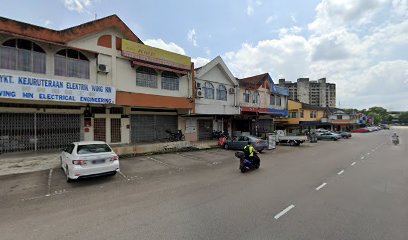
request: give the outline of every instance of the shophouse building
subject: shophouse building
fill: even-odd
[[[8,152],[46,150],[62,148],[72,141],[89,140],[101,140],[113,144],[122,144],[163,141],[168,137],[166,130],[185,129],[185,116],[194,112],[193,83],[194,68],[189,57],[147,46],[115,15],[107,17],[62,30],[53,30],[5,18],[0,18],[0,153]]]
[[[275,131],[274,118],[287,117],[288,111],[287,112],[288,89],[286,88],[275,85],[268,73],[258,75],[242,79],[238,79],[240,91],[239,101],[241,109],[241,115],[235,118],[232,123],[233,135],[237,136],[241,134],[245,134],[260,135],[266,133]]]
[[[195,112],[189,116],[186,117],[186,139],[194,141],[199,140],[211,139],[213,136],[213,131],[231,133],[231,122],[233,117],[240,114],[240,110],[237,97],[238,87],[238,83],[236,79],[225,64],[221,57],[218,56],[207,64],[195,70]]]

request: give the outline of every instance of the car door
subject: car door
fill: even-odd
[[[245,136],[241,136],[240,140],[238,142],[237,147],[240,149],[238,150],[243,150],[246,145],[247,145],[249,138]]]

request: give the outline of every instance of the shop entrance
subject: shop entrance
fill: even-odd
[[[199,120],[198,121],[198,139],[201,140],[208,140],[212,139],[213,127],[213,123],[212,119],[201,119]]]
[[[80,131],[81,121],[80,114],[58,114],[36,113],[0,113],[0,153],[29,151],[46,150],[59,149],[65,147],[71,142],[80,141]]]

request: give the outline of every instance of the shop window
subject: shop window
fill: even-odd
[[[207,99],[214,99],[214,86],[209,82],[205,82],[203,90],[204,90],[204,97]]]
[[[225,86],[221,84],[220,84],[217,89],[217,100],[220,100],[227,101],[227,90]]]
[[[276,105],[275,99],[275,95],[271,94],[270,97],[270,105]]]
[[[165,71],[163,71],[161,77],[161,87],[162,89],[178,91],[179,89],[179,77],[176,73]]]
[[[41,47],[34,43],[28,40],[20,39],[12,39],[3,43],[0,47],[0,68],[38,73],[46,73],[46,56],[45,52]]]
[[[243,94],[243,98],[244,102],[249,103],[250,98],[250,94],[248,90],[245,90]]]
[[[317,116],[317,112],[315,111],[311,111],[310,114],[310,118],[316,118]]]
[[[90,66],[89,61],[85,55],[80,52],[76,50],[68,49],[64,49],[57,52],[54,59],[55,67],[54,71],[57,76],[73,77],[77,78],[90,79]]]
[[[301,110],[300,117],[300,118],[304,118],[304,110]]]
[[[136,84],[137,86],[153,88],[158,88],[158,75],[156,71],[154,69],[146,67],[138,67],[136,70]]]
[[[343,118],[343,116],[341,115],[337,115],[337,119],[340,120],[344,119]]]

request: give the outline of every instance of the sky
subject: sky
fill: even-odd
[[[201,66],[217,56],[221,56],[236,77],[244,77],[269,72],[277,84],[279,78],[284,78],[288,81],[295,81],[299,78],[306,77],[315,80],[325,77],[328,82],[337,83],[337,107],[362,109],[380,105],[390,110],[408,110],[408,0],[289,0],[285,1],[259,0],[179,0],[175,1],[157,0],[0,0],[0,16],[59,30],[113,14],[117,14],[145,44],[190,56],[197,66]]]

